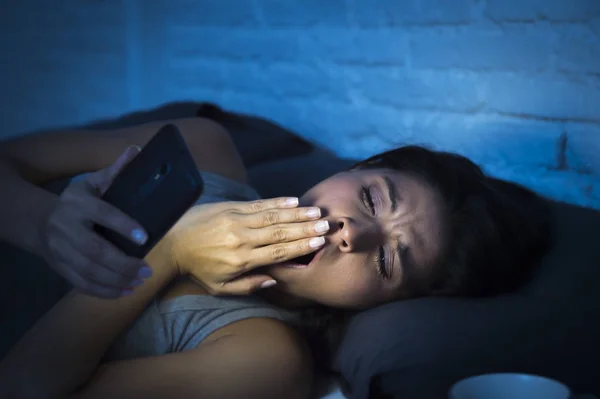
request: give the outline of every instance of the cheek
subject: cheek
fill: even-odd
[[[318,277],[319,281],[314,287],[316,288],[315,293],[316,299],[323,304],[333,306],[364,306],[375,301],[380,288],[378,283],[364,266],[364,261],[349,267],[345,267],[336,265],[332,265],[326,268]]]

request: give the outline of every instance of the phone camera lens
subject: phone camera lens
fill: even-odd
[[[165,163],[166,164],[162,164],[161,168],[159,173],[162,175],[166,175],[169,171],[170,169],[170,165]]]

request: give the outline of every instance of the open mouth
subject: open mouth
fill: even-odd
[[[284,263],[285,268],[286,267],[295,268],[306,268],[315,258],[320,252],[321,251],[317,251],[312,253],[295,258],[289,261]]]
[[[301,256],[292,260],[292,262],[300,264],[305,266],[310,264],[314,258],[317,252],[314,252],[309,254]]]

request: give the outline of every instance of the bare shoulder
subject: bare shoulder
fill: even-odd
[[[255,317],[242,320],[229,324],[215,331],[203,340],[197,348],[200,352],[206,353],[207,348],[212,348],[208,352],[216,351],[221,356],[235,355],[235,354],[247,356],[249,368],[259,363],[265,368],[273,368],[275,373],[286,373],[289,378],[299,375],[308,380],[312,379],[312,357],[307,344],[297,331],[280,320],[262,317]],[[209,295],[202,287],[191,281],[184,281],[176,284],[168,291],[164,295],[162,299],[170,299],[185,295]]]
[[[153,398],[194,397],[226,399],[249,398],[274,399],[306,399],[310,397],[313,384],[313,371],[311,359],[300,338],[294,331],[279,321],[263,318],[254,318],[240,321],[221,328],[195,349],[158,356],[120,361],[102,365],[86,387],[72,398],[89,399],[116,397],[129,398]]]
[[[0,143],[0,154],[3,159],[9,159],[18,166],[22,175],[28,180],[34,183],[39,183],[101,169],[115,161],[128,145],[144,146],[163,125],[171,123],[178,127],[190,150],[198,168],[221,175],[240,182],[246,182],[246,172],[241,158],[227,130],[216,122],[203,118],[190,118],[160,121],[134,126],[105,131],[72,130],[48,132],[5,140]]]
[[[244,183],[246,182],[246,172],[240,155],[228,131],[221,125],[207,118],[191,117],[150,123],[133,128],[120,129],[110,132],[114,140],[125,139],[129,145],[144,145],[163,125],[170,124],[177,126],[191,153],[198,168]]]
[[[307,345],[304,340],[295,330],[279,320],[267,318],[250,318],[233,323],[218,330],[205,339],[196,350],[202,351],[215,350],[221,358],[236,359],[228,365],[229,370],[241,378],[248,391],[260,393],[261,397],[272,397],[305,398],[309,396],[312,388],[314,376],[312,358]],[[268,391],[262,391],[268,386]]]
[[[211,120],[204,118],[195,117],[177,120],[175,124],[178,126],[199,168],[209,172],[215,173],[239,182],[246,183],[247,181],[245,167],[239,152],[234,143],[229,132],[221,125]]]

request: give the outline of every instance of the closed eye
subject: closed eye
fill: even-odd
[[[365,206],[369,212],[373,215],[375,215],[375,208],[371,192],[371,188],[369,187],[362,187],[362,200]]]
[[[377,268],[379,276],[385,280],[389,280],[391,277],[391,273],[392,272],[388,271],[386,259],[387,259],[385,252],[385,248],[383,246],[379,246],[379,255],[377,261]]]
[[[387,265],[387,261],[388,257],[386,255],[384,246],[379,246],[377,256],[375,257],[375,261],[377,269],[378,275],[383,279],[388,281],[391,277],[391,271],[388,271]],[[362,187],[361,194],[363,203],[369,212],[374,216],[376,212],[372,194],[371,191],[371,186],[367,187]]]

